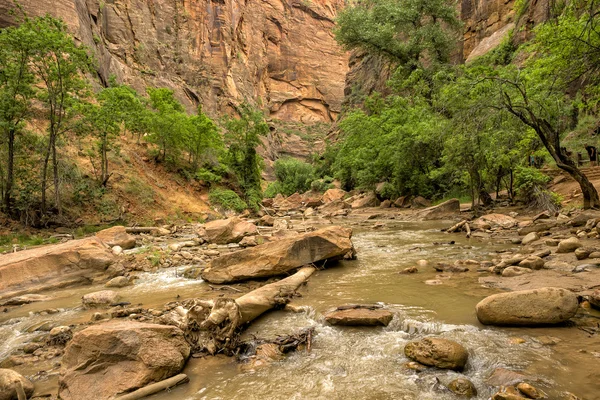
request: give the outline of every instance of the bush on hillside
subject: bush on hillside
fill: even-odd
[[[241,212],[248,208],[248,206],[234,191],[227,189],[220,188],[216,188],[211,190],[209,194],[209,201],[214,205],[219,206],[224,209],[228,210],[232,210],[237,212]]]
[[[276,161],[274,165],[276,182],[271,183],[265,192],[265,197],[274,197],[279,193],[285,196],[289,196],[297,192],[303,193],[311,189],[311,185],[315,178],[315,171],[313,166],[305,162],[292,158],[283,158]]]

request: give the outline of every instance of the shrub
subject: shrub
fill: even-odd
[[[217,188],[210,191],[209,196],[209,200],[213,205],[217,205],[227,210],[233,210],[237,212],[241,212],[248,208],[248,206],[234,191],[227,189]]]
[[[203,181],[209,185],[215,183],[220,183],[222,179],[219,175],[207,169],[203,168],[202,168],[197,171],[196,176],[197,180]]]
[[[534,168],[526,167],[521,167],[516,170],[515,177],[515,189],[517,196],[527,203],[530,203],[535,200],[541,189],[542,191],[551,178]]]
[[[302,193],[311,189],[311,184],[315,179],[315,171],[313,166],[305,162],[292,158],[283,158],[276,161],[274,165],[275,174],[277,181],[269,186],[265,195],[268,193],[268,197],[273,197],[279,193],[285,196],[291,195],[297,192]]]

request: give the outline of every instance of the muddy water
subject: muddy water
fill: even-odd
[[[270,313],[252,324],[245,336],[269,337],[293,332],[306,327],[314,327],[316,333],[311,352],[300,351],[262,370],[242,372],[237,364],[227,359],[192,359],[184,371],[191,377],[190,383],[153,398],[158,399],[394,399],[455,399],[453,395],[443,391],[439,382],[446,383],[461,375],[455,372],[429,371],[418,374],[405,368],[404,345],[409,341],[432,335],[456,340],[469,349],[470,359],[464,375],[474,382],[479,392],[478,399],[488,399],[493,391],[484,381],[495,368],[502,367],[522,371],[536,381],[539,387],[560,400],[563,391],[570,391],[587,400],[600,399],[600,341],[575,328],[511,329],[488,328],[478,324],[473,308],[477,302],[495,291],[479,286],[476,271],[463,274],[438,274],[430,267],[420,267],[419,274],[403,275],[398,272],[422,259],[428,260],[430,265],[438,261],[450,262],[459,259],[491,260],[496,250],[510,249],[510,245],[494,245],[456,235],[450,236],[439,232],[440,223],[396,223],[383,230],[358,230],[353,239],[359,256],[357,261],[339,263],[315,274],[293,304],[303,306],[304,312],[296,314],[280,311]],[[32,326],[50,320],[60,324],[89,320],[90,312],[75,309],[82,294],[101,289],[88,287],[52,293],[57,298],[49,303],[28,305],[0,317],[0,358],[20,343],[30,340],[37,333],[22,333]],[[205,283],[186,280],[178,276],[180,268],[142,275],[135,287],[121,289],[124,299],[134,304],[142,303],[147,307],[159,306],[177,297],[199,297],[211,290]],[[395,312],[396,316],[388,327],[374,329],[331,327],[322,322],[322,312],[344,303],[369,303],[380,302]],[[28,316],[29,312],[52,307],[68,309],[61,313],[49,316]],[[423,282],[433,278],[443,283],[432,287]],[[550,335],[557,344],[550,346],[541,344]],[[523,339],[525,343],[517,344],[515,337]]]

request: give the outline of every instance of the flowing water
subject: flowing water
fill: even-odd
[[[442,385],[462,375],[469,378],[478,389],[478,399],[488,399],[494,391],[484,381],[496,367],[501,367],[521,371],[532,378],[536,385],[558,400],[566,390],[588,400],[600,399],[600,340],[574,327],[501,329],[481,326],[474,315],[475,304],[484,297],[495,292],[478,284],[476,271],[463,274],[438,274],[430,267],[420,267],[419,274],[405,275],[397,273],[421,259],[427,259],[430,265],[438,261],[450,262],[460,259],[490,260],[495,252],[510,249],[510,245],[485,242],[440,233],[440,223],[408,223],[396,222],[381,230],[356,230],[353,240],[358,253],[358,260],[338,263],[313,275],[293,304],[303,307],[304,312],[294,313],[279,311],[269,313],[252,324],[244,337],[273,337],[313,326],[315,330],[311,352],[299,351],[258,371],[243,371],[236,362],[226,358],[191,359],[184,372],[190,376],[190,383],[153,397],[158,400],[171,399],[331,399],[456,399],[454,395],[444,390]],[[87,287],[54,292],[55,300],[42,304],[33,304],[15,309],[0,319],[0,359],[21,343],[31,340],[37,333],[26,333],[29,328],[51,320],[57,325],[90,320],[90,312],[77,309],[82,294],[101,289]],[[431,369],[420,374],[407,369],[403,350],[405,343],[431,335],[452,339],[464,345],[471,354],[464,374]],[[180,278],[179,268],[141,275],[135,287],[121,289],[122,297],[133,304],[142,303],[146,307],[157,307],[176,298],[199,297],[211,290],[205,283]],[[332,327],[323,322],[322,312],[346,303],[380,303],[395,312],[394,321],[386,328]],[[63,308],[67,311],[52,315],[31,315],[30,312],[50,307]],[[548,346],[541,343],[544,336],[556,337],[557,345]],[[440,280],[442,285],[426,285],[424,280]],[[519,345],[514,337],[525,339]]]

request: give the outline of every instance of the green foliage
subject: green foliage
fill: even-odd
[[[207,169],[202,168],[197,171],[196,176],[197,179],[206,183],[210,184],[219,183],[222,181],[222,177],[219,175]]]
[[[221,207],[226,210],[232,210],[237,212],[241,212],[248,208],[248,206],[234,191],[227,189],[219,188],[215,188],[210,191],[209,196],[209,201],[213,204]]]
[[[519,167],[515,173],[515,189],[518,196],[526,202],[531,202],[534,198],[537,191],[544,188],[550,182],[551,178],[534,168],[526,167]]]
[[[225,136],[225,141],[228,146],[226,158],[227,163],[231,168],[244,195],[245,200],[251,208],[258,209],[260,200],[262,199],[261,182],[261,167],[262,161],[260,157],[257,153],[258,146],[261,145],[261,137],[266,135],[270,131],[261,111],[253,109],[248,103],[243,103],[238,108],[239,118],[226,118],[224,122],[226,131]]]
[[[147,206],[154,204],[154,190],[149,186],[137,178],[131,177],[127,183],[124,189],[126,193],[134,197],[144,205]]]
[[[315,171],[313,166],[300,160],[292,158],[283,158],[277,160],[274,164],[274,170],[276,178],[276,182],[272,183],[265,192],[265,197],[274,197],[279,193],[285,196],[289,196],[297,192],[303,193],[311,189],[311,184],[315,179]]]

